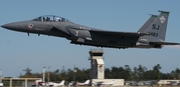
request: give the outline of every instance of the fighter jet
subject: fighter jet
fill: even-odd
[[[153,14],[137,32],[124,32],[108,31],[89,27],[74,23],[62,17],[51,15],[41,16],[31,20],[18,22],[11,23],[0,26],[2,27],[11,30],[17,31],[20,32],[26,32],[29,36],[29,33],[34,33],[40,35],[40,34],[65,38],[69,40],[71,44],[75,44],[93,46],[100,47],[119,48],[162,48],[164,44],[165,45],[180,45],[180,43],[166,42],[165,43],[166,30],[168,21],[168,17],[170,12],[164,11],[160,11],[159,9],[160,14],[158,16]]]

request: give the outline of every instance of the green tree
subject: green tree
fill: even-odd
[[[132,73],[132,79],[135,81],[139,80],[138,79],[138,71],[137,67],[134,67]]]
[[[130,65],[125,65],[124,68],[124,72],[123,73],[125,81],[126,80],[132,80],[132,72],[130,67],[128,66]]]
[[[30,69],[29,67],[23,70],[25,73],[26,74],[22,75],[20,73],[20,78],[34,78],[34,75],[31,73],[32,69]]]
[[[137,80],[144,80],[145,78],[144,79],[144,74],[147,70],[147,68],[145,66],[139,65],[138,70],[137,68],[138,74],[139,79]]]
[[[107,79],[111,79],[112,77],[111,70],[109,68],[105,68],[105,78]]]
[[[158,64],[154,66],[153,69],[154,77],[155,75],[154,79],[159,80],[161,79],[161,74],[160,70],[161,68],[160,64]]]

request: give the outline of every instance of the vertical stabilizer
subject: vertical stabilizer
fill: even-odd
[[[85,80],[87,81],[83,84],[87,84],[85,85],[89,84],[90,80]]]
[[[168,21],[168,17],[170,12],[164,11],[160,11],[159,9],[159,12],[161,12],[159,16],[147,27],[148,28],[143,31],[140,32],[145,33],[150,33],[150,35],[148,36],[143,36],[139,38],[141,39],[138,39],[142,41],[154,42],[161,41],[165,41],[166,31]]]
[[[65,81],[66,80],[62,80],[60,84],[58,85],[64,85]]]
[[[138,32],[142,32],[146,30],[151,23],[159,16],[157,15],[150,14],[148,14],[152,16],[144,23],[144,24],[138,31]]]

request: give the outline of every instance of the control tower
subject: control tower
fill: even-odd
[[[90,60],[91,61],[90,65],[91,63],[90,77],[91,81],[93,79],[104,79],[104,61],[102,55],[103,57],[103,50],[101,49],[92,49],[89,51],[90,57],[89,61]]]
[[[103,53],[104,53],[102,49],[91,49],[89,52],[90,56],[89,60],[90,60],[91,67],[90,74],[90,80],[89,85],[92,86],[99,86],[101,87],[102,85],[101,83],[105,84],[105,85],[118,86],[116,87],[120,86],[124,86],[124,79],[105,79],[105,71],[104,67],[105,69],[104,64]]]

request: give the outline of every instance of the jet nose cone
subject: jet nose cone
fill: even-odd
[[[16,22],[12,23],[10,23],[2,25],[1,27],[12,30],[16,30],[20,29],[20,23]]]
[[[5,24],[0,27],[2,27],[8,29],[10,29],[15,28],[15,24],[11,23],[7,24]]]
[[[0,27],[7,28],[7,25],[5,24]]]

